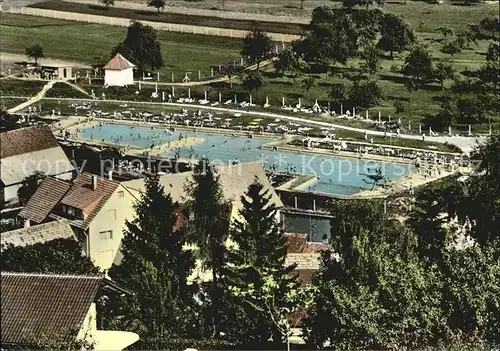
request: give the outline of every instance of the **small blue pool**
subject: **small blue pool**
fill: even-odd
[[[145,127],[134,127],[116,124],[106,124],[102,126],[89,127],[83,130],[81,137],[98,141],[112,142],[122,145],[145,147],[179,139],[183,136],[194,136],[203,138],[204,142],[182,149],[170,152],[164,155],[169,157],[178,156],[182,158],[197,158],[206,157],[211,161],[218,162],[226,164],[233,161],[247,162],[261,160],[264,167],[284,172],[289,171],[295,173],[318,175],[319,180],[307,190],[312,191],[340,195],[350,195],[372,187],[371,181],[366,177],[366,173],[372,173],[371,169],[382,167],[384,175],[390,180],[394,180],[413,172],[413,168],[409,165],[344,158],[336,156],[329,156],[300,153],[276,151],[259,148],[270,140],[258,138],[234,137],[229,130],[227,135],[178,131],[172,134],[159,129],[152,129]]]

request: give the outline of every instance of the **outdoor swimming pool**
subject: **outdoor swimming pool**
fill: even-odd
[[[260,148],[270,140],[256,138],[236,137],[228,130],[226,135],[177,131],[171,134],[157,128],[137,127],[115,124],[106,124],[84,129],[81,134],[83,138],[145,148],[153,145],[158,145],[165,142],[178,140],[182,136],[195,136],[203,138],[203,142],[180,150],[168,152],[162,156],[199,159],[206,156],[210,161],[227,164],[232,161],[247,162],[260,160],[265,168],[319,176],[319,180],[307,190],[318,192],[340,195],[351,195],[365,189],[371,189],[373,183],[366,177],[366,173],[373,173],[373,168],[382,167],[384,176],[390,180],[394,180],[413,172],[413,168],[409,165],[369,161],[330,156],[277,151]]]

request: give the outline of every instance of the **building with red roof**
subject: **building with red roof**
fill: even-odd
[[[133,64],[123,56],[119,52],[104,66],[105,74],[105,86],[126,86],[134,84],[133,77],[133,70],[136,65]]]

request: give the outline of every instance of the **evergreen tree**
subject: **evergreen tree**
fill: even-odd
[[[256,182],[250,185],[245,195],[241,197],[243,206],[239,213],[241,219],[237,219],[231,231],[231,237],[237,247],[230,255],[231,264],[226,266],[227,283],[234,294],[232,302],[235,308],[240,308],[240,314],[234,324],[237,328],[233,329],[240,341],[247,343],[265,343],[272,335],[274,342],[281,342],[282,337],[286,337],[284,310],[291,311],[297,308],[292,300],[287,298],[299,288],[296,280],[291,274],[295,266],[285,267],[286,247],[286,239],[282,230],[276,220],[277,212],[275,205],[271,203],[269,191],[265,190],[260,183]]]
[[[187,279],[194,266],[194,260],[191,252],[182,249],[185,242],[185,232],[183,228],[175,228],[179,212],[169,195],[165,195],[163,187],[159,185],[159,179],[157,175],[146,179],[146,188],[139,201],[135,204],[136,218],[131,222],[126,223],[127,227],[122,243],[123,258],[120,265],[112,267],[109,274],[117,283],[134,292],[134,296],[126,296],[118,309],[121,314],[120,318],[127,327],[144,335],[159,337],[166,336],[185,336],[195,333],[196,313],[193,307],[192,297],[195,287],[187,285]]]
[[[192,181],[186,185],[186,192],[189,198],[187,205],[189,212],[189,242],[196,245],[198,249],[198,255],[202,262],[204,267],[212,270],[210,319],[215,339],[220,337],[220,312],[223,308],[222,303],[223,292],[221,288],[220,280],[226,252],[225,241],[227,239],[229,222],[229,203],[224,200],[222,190],[215,167],[209,163],[208,159],[203,158],[195,167]]]

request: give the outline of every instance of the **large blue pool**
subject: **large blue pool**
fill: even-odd
[[[177,132],[170,134],[162,130],[114,124],[100,126],[83,129],[81,137],[101,141],[113,142],[123,145],[142,147],[147,147],[165,142],[178,140],[181,134],[185,136],[195,136],[203,138],[204,142],[176,151],[169,152],[163,156],[173,156],[177,154],[180,158],[197,158],[206,157],[213,161],[227,163],[236,160],[243,162],[261,160],[265,168],[304,174],[313,174],[319,176],[318,182],[308,189],[312,191],[340,195],[351,195],[365,189],[370,189],[373,185],[367,182],[366,173],[372,173],[374,168],[382,166],[384,175],[390,180],[397,179],[414,171],[411,166],[402,164],[375,162],[331,156],[276,151],[259,148],[269,140],[257,138],[233,137],[230,130],[226,135],[186,132]]]

